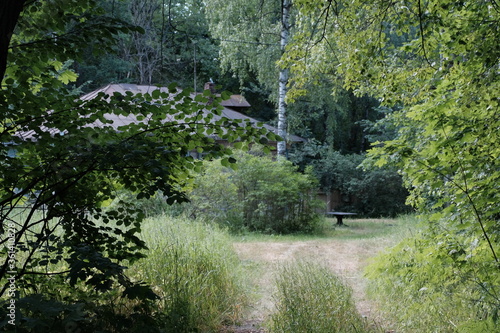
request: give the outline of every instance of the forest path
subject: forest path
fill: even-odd
[[[255,287],[255,300],[246,315],[246,319],[241,326],[228,328],[227,332],[243,333],[266,332],[261,326],[273,310],[274,274],[278,266],[283,263],[298,259],[317,262],[328,267],[348,285],[352,288],[354,300],[359,313],[370,321],[376,322],[380,320],[374,304],[367,298],[366,291],[367,280],[364,276],[364,270],[370,259],[394,244],[394,238],[385,236],[361,239],[357,237],[343,239],[329,238],[322,238],[313,240],[297,241],[255,241],[234,243],[235,250],[242,261],[256,267],[254,279]],[[393,226],[386,220],[382,220],[389,226]]]

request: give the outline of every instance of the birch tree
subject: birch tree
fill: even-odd
[[[278,135],[285,140],[278,142],[277,149],[278,156],[284,157],[286,153],[286,137],[287,132],[286,127],[286,100],[287,88],[289,77],[289,70],[286,68],[280,68],[279,75],[279,88],[278,95],[279,93],[278,104]],[[291,0],[282,0],[282,15],[280,37],[280,45],[282,54],[284,53],[289,41],[291,25],[290,22],[291,8],[292,4]]]
[[[278,117],[278,133],[285,141],[278,143],[278,156],[285,156],[286,152],[286,96],[289,73],[288,69],[278,67],[277,62],[286,48],[292,28],[292,0],[273,1],[269,0],[261,1],[254,0],[250,1],[239,1],[205,0],[206,8],[206,14],[210,23],[210,30],[215,38],[220,39],[220,64],[224,71],[233,73],[243,81],[250,77],[256,77],[260,84],[275,92]]]

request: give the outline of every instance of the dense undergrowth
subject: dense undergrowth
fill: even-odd
[[[402,241],[388,252],[377,257],[367,269],[368,275],[371,281],[369,291],[372,297],[377,300],[387,319],[391,322],[391,326],[398,332],[457,332],[464,333],[487,332],[500,332],[499,324],[500,306],[500,274],[486,245],[472,235],[465,232],[455,232],[444,224],[436,224],[422,223],[418,232]]]
[[[230,236],[216,226],[195,222],[185,218],[175,218],[159,215],[145,220],[141,236],[148,247],[147,257],[130,264],[126,273],[132,281],[141,282],[123,294],[124,289],[116,285],[107,292],[98,292],[81,283],[70,285],[62,275],[50,273],[57,271],[64,271],[68,268],[60,262],[53,264],[49,261],[45,264],[46,274],[36,275],[34,279],[17,281],[16,314],[16,326],[8,324],[8,298],[2,298],[0,331],[7,331],[14,328],[16,332],[188,332],[217,332],[219,328],[228,323],[235,323],[239,318],[246,298],[238,259],[232,248]]]
[[[194,189],[188,194],[191,201],[186,208],[187,213],[193,216],[202,216],[236,232],[247,231],[253,231],[284,234],[295,233],[313,232],[321,221],[319,212],[324,210],[323,204],[316,198],[318,184],[310,169],[303,173],[298,172],[298,168],[285,159],[277,161],[257,149],[247,152],[239,151],[233,155],[238,162],[234,168],[222,165],[220,160],[205,161],[203,171],[195,175]]]
[[[374,327],[361,318],[355,308],[351,290],[328,269],[316,263],[298,262],[283,264],[278,268],[275,279],[274,309],[265,325],[269,332],[379,332],[384,329],[394,329],[398,332],[448,332],[469,333],[498,331],[498,275],[488,267],[488,251],[479,245],[467,248],[466,235],[444,235],[441,226],[415,228],[415,218],[402,217],[394,221],[353,221],[351,227],[335,230],[325,224],[324,234],[311,234],[282,236],[242,234],[233,236],[215,224],[178,216],[157,215],[146,219],[141,234],[149,249],[147,257],[130,265],[126,271],[132,280],[152,287],[154,294],[138,287],[125,298],[118,287],[105,293],[95,293],[83,284],[71,286],[60,275],[39,275],[30,285],[19,284],[18,316],[24,319],[17,328],[17,332],[63,332],[79,330],[85,332],[216,332],[229,325],[237,325],[242,321],[252,293],[247,266],[235,254],[232,243],[245,237],[283,240],[285,236],[288,241],[327,237],[345,239],[362,241],[371,235],[382,241],[392,239],[387,243],[394,243],[403,236],[407,237],[392,249],[377,257],[369,267],[370,293],[382,311],[384,320]],[[47,264],[47,272],[63,269]],[[474,265],[465,265],[463,260],[467,255]],[[2,317],[6,319],[6,304],[2,305]],[[4,331],[8,327],[3,320],[0,329]]]
[[[148,220],[143,230],[143,237],[149,248],[148,257],[130,268],[131,275],[141,279],[152,285],[154,290],[159,297],[158,305],[165,316],[164,329],[168,332],[209,332],[216,331],[222,324],[233,324],[240,319],[241,311],[245,303],[245,292],[243,284],[244,280],[239,261],[233,249],[229,235],[215,226],[180,218],[175,219],[164,216],[159,216]]]

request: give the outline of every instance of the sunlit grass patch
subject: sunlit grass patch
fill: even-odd
[[[326,232],[333,238],[344,239],[360,239],[384,237],[400,237],[401,234],[405,234],[415,229],[418,222],[414,216],[410,215],[392,219],[358,219],[352,218],[348,219],[344,219],[344,226],[336,226],[336,219],[327,218],[331,224],[331,230]]]
[[[237,235],[233,235],[233,240],[237,242],[272,242],[305,241],[323,239],[356,240],[354,239],[368,239],[381,237],[388,238],[394,237],[401,238],[414,230],[418,221],[414,216],[409,215],[388,219],[362,219],[350,218],[344,220],[345,226],[337,227],[335,218],[325,218],[314,233],[300,233],[284,235],[274,234],[254,233],[242,233]]]

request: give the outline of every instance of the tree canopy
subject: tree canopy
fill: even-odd
[[[17,284],[16,298],[22,299],[36,293],[37,282],[50,280],[58,276],[76,289],[104,292],[120,286],[123,296],[149,298],[155,296],[142,284],[130,281],[124,273],[123,261],[132,262],[141,257],[146,244],[138,237],[143,216],[142,210],[129,202],[107,207],[107,203],[118,196],[119,189],[127,189],[139,198],[147,198],[159,191],[163,192],[169,203],[186,201],[182,187],[190,181],[189,172],[202,164],[190,156],[189,151],[204,152],[210,158],[222,158],[222,163],[229,165],[233,160],[227,157],[231,149],[215,142],[214,136],[230,141],[263,141],[263,137],[274,138],[273,134],[244,122],[225,118],[215,121],[212,114],[220,114],[220,101],[230,95],[214,96],[208,91],[194,95],[190,89],[182,90],[174,84],[163,90],[153,89],[149,94],[99,95],[84,102],[67,84],[76,80],[77,74],[70,68],[71,60],[78,59],[89,44],[99,44],[99,51],[110,51],[120,34],[142,33],[142,29],[108,16],[94,0],[82,1],[57,0],[44,2],[38,1],[26,3],[22,9],[9,44],[6,68],[0,92],[0,231],[3,256],[0,264],[1,296],[8,292],[8,279],[13,273]],[[134,117],[138,121],[116,128],[109,117]],[[0,31],[2,39],[11,33],[10,26]],[[2,3],[0,13],[5,13],[9,4]],[[42,296],[57,299],[57,293]],[[18,323],[27,319],[18,315]]]
[[[499,118],[500,54],[500,5],[494,0],[463,2],[450,0],[344,1],[294,0],[292,10],[283,16],[291,1],[255,1],[185,0],[173,2],[150,0],[83,0],[19,1],[7,0],[0,4],[0,192],[1,244],[16,243],[16,272],[22,297],[34,293],[35,282],[55,275],[75,286],[106,292],[119,284],[123,295],[154,297],[143,285],[129,281],[124,273],[123,260],[136,261],[145,245],[138,237],[143,215],[139,208],[124,202],[108,208],[107,203],[118,196],[119,189],[126,189],[139,198],[147,198],[162,190],[170,202],[186,200],[182,188],[191,181],[189,170],[201,168],[201,162],[190,158],[189,152],[195,150],[230,166],[230,149],[215,142],[214,135],[229,141],[264,141],[275,136],[245,123],[223,118],[214,124],[213,113],[220,113],[220,98],[207,92],[198,95],[172,84],[165,90],[153,89],[150,94],[104,96],[86,101],[79,100],[79,92],[118,80],[151,84],[177,81],[196,89],[215,74],[237,76],[245,88],[275,101],[280,72],[290,71],[288,102],[288,127],[313,141],[295,156],[297,164],[313,164],[324,188],[338,186],[342,178],[351,178],[347,191],[368,192],[374,178],[353,176],[354,164],[362,158],[335,153],[364,153],[371,138],[377,137],[364,165],[387,166],[398,169],[410,191],[410,202],[431,215],[431,236],[440,242],[422,241],[431,253],[464,276],[463,280],[473,281],[488,312],[497,311],[500,264],[500,171]],[[1,295],[8,292],[9,255],[0,265]],[[108,115],[137,118],[137,122],[117,128],[111,125]],[[400,180],[375,174],[375,178],[390,180],[396,194]],[[279,36],[286,30],[291,33],[291,43]],[[56,272],[46,268],[60,263]]]
[[[455,290],[469,290],[482,299],[472,305],[478,312],[478,318],[498,319],[498,291],[500,267],[500,216],[498,184],[500,179],[500,149],[499,140],[500,126],[498,89],[499,85],[500,33],[500,9],[496,1],[460,2],[445,0],[319,2],[303,0],[295,3],[300,8],[299,29],[302,34],[296,37],[283,61],[294,63],[296,92],[322,74],[341,80],[343,85],[358,95],[368,94],[376,97],[384,107],[394,109],[388,118],[397,130],[396,138],[377,142],[368,153],[372,163],[379,166],[390,164],[398,167],[410,191],[410,202],[430,215],[429,231],[412,244],[415,251],[429,253],[427,258],[413,256],[412,267],[407,269],[424,281],[429,280],[426,270],[436,264],[447,269],[436,278],[441,282],[450,281],[458,274],[460,278],[454,286]],[[408,275],[397,268],[405,263],[397,258],[400,254],[393,254],[394,265],[386,264],[384,272],[393,269],[395,279],[403,283]]]
[[[304,35],[296,37],[296,44],[290,47],[288,57],[297,63],[296,70],[307,74],[325,72],[342,77],[344,85],[359,95],[368,93],[377,97],[382,104],[391,107],[404,106],[391,117],[400,127],[397,139],[385,142],[372,150],[371,155],[380,159],[375,163],[381,165],[392,161],[400,163],[408,184],[413,190],[414,203],[425,203],[430,207],[454,214],[457,223],[462,218],[477,220],[472,228],[485,237],[496,232],[498,225],[498,192],[496,188],[500,174],[498,136],[499,123],[498,112],[498,62],[500,49],[496,41],[498,37],[499,10],[494,2],[484,1],[465,3],[450,1],[369,2],[355,1],[351,3],[333,2],[323,4],[313,1],[299,1],[302,15],[300,21]],[[495,250],[491,247],[492,257],[497,258]]]

